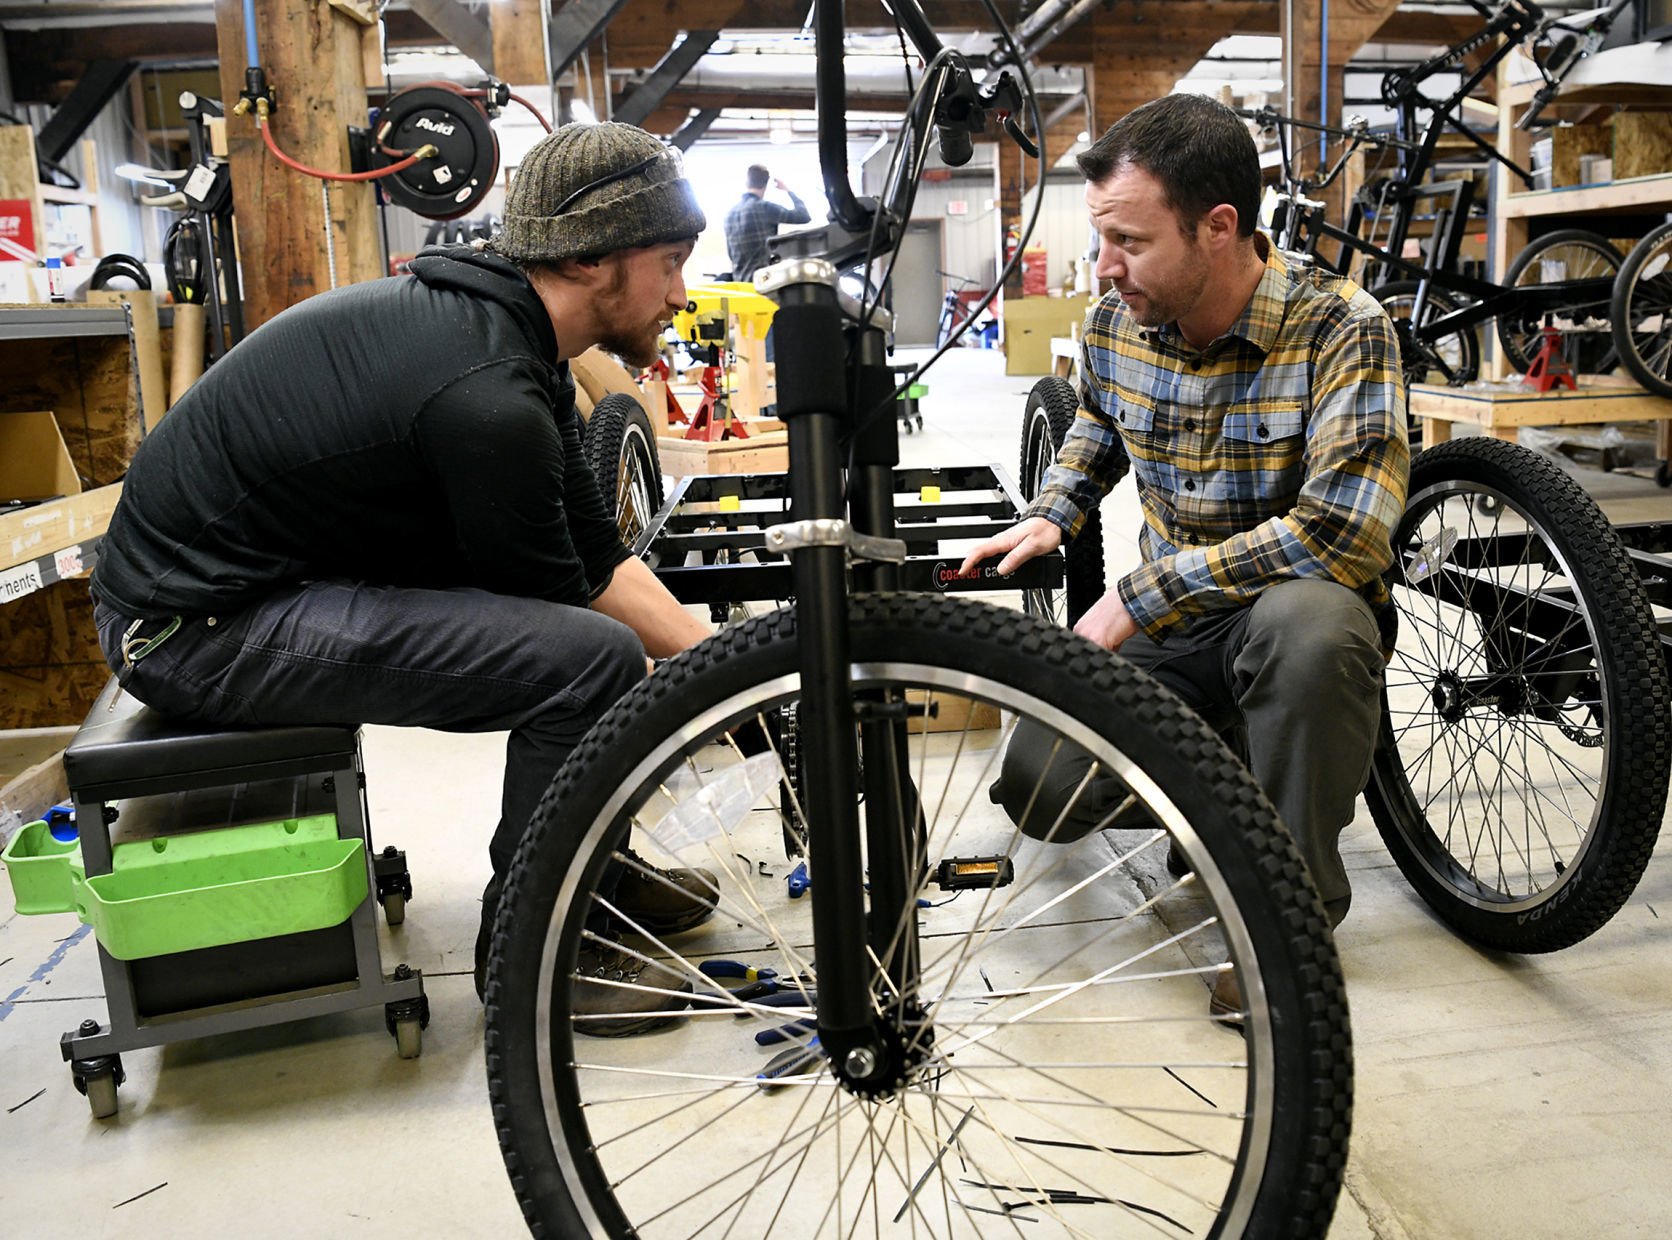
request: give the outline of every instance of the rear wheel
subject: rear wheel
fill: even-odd
[[[653,428],[639,401],[626,393],[611,393],[599,401],[585,427],[584,454],[610,509],[616,517],[624,543],[632,548],[663,503],[662,475]]]
[[[1069,628],[1104,594],[1105,582],[1101,514],[1095,511],[1088,515],[1077,537],[1063,545],[1064,587],[1024,591],[1024,611]],[[1018,480],[1024,501],[1036,498],[1077,413],[1079,402],[1073,385],[1059,377],[1041,378],[1030,391],[1025,408]]]
[[[1604,924],[1630,896],[1651,854],[1665,809],[1671,750],[1667,667],[1644,588],[1615,532],[1590,497],[1557,466],[1515,444],[1466,438],[1436,446],[1412,461],[1409,505],[1396,534],[1392,592],[1399,611],[1399,647],[1387,670],[1383,728],[1366,797],[1382,835],[1401,870],[1438,915],[1467,937],[1488,946],[1520,951],[1552,951],[1580,941]]]
[[[1350,1117],[1350,1052],[1343,991],[1326,921],[1295,848],[1243,768],[1194,713],[1118,658],[1015,611],[930,596],[858,597],[850,614],[852,678],[866,701],[897,704],[920,841],[897,923],[814,944],[810,918],[822,878],[798,901],[753,864],[778,848],[785,781],[781,754],[742,755],[727,739],[741,724],[800,700],[795,614],[783,610],[725,631],[673,661],[611,709],[566,764],[525,835],[497,921],[487,992],[487,1051],[494,1112],[512,1181],[537,1236],[1015,1236],[1020,1216],[1030,1236],[1144,1234],[1287,1237],[1324,1235],[1341,1177]],[[762,1079],[775,1050],[812,1044],[806,1029],[762,1050],[754,1037],[814,1014],[806,1000],[781,1008],[737,999],[698,966],[727,956],[790,978],[840,968],[843,955],[870,978],[878,1017],[904,1065],[897,1081],[864,1096],[838,1081],[817,1050],[782,1077]],[[1053,844],[1050,823],[1013,824],[988,797],[1002,751],[1019,720],[1050,729],[1133,789],[1107,816],[1136,804],[1150,825]],[[620,839],[628,828],[657,864],[703,865],[717,876],[718,915],[675,939],[647,934],[608,900],[610,867],[635,864]],[[591,1021],[579,956],[605,929],[668,982],[615,991],[681,1024],[646,1041],[583,1036]],[[1242,989],[1242,1041],[1207,1014],[1208,987],[1227,951]],[[903,936],[920,1007],[907,1014],[871,960],[895,959]],[[958,699],[978,704],[953,731],[916,730],[935,707],[943,724]],[[1171,836],[1191,875],[1176,881],[1162,867]],[[1003,879],[958,887],[957,875],[986,871]]]
[[[1586,230],[1568,229],[1550,233],[1533,241],[1511,262],[1503,282],[1508,287],[1523,287],[1580,281],[1599,282],[1592,293],[1578,293],[1549,313],[1551,324],[1561,335],[1564,359],[1576,373],[1596,374],[1612,371],[1618,359],[1610,326],[1610,304],[1614,279],[1621,268],[1622,256],[1608,239]],[[1540,349],[1545,312],[1501,313],[1497,319],[1497,332],[1507,362],[1518,371],[1528,371]]]
[[[1628,255],[1615,281],[1612,309],[1612,330],[1619,355],[1628,372],[1651,393],[1672,399],[1672,222],[1650,232]]]

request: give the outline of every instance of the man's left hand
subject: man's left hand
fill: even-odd
[[[1117,590],[1111,588],[1081,617],[1074,627],[1074,632],[1111,651],[1117,651],[1124,642],[1138,632],[1138,627],[1131,617]]]

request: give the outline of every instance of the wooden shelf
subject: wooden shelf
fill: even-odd
[[[1523,218],[1572,213],[1635,212],[1672,203],[1672,172],[1626,180],[1505,195],[1499,214],[1501,218]]]
[[[121,490],[120,482],[80,494],[0,514],[0,604],[9,602],[59,581],[86,575],[92,567]]]

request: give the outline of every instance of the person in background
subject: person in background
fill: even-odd
[[[745,192],[727,214],[724,227],[733,280],[752,283],[755,272],[769,263],[770,243],[780,224],[810,223],[810,215],[804,203],[781,179],[773,180],[767,167],[756,164],[747,168]],[[787,207],[764,200],[769,181],[790,198],[792,206]]]

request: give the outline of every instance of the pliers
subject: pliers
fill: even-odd
[[[783,979],[774,968],[750,966],[740,961],[728,959],[715,959],[702,962],[698,968],[704,976],[714,979],[741,978],[745,984],[729,992],[731,1000],[741,1002],[759,1001],[784,991],[792,991],[799,995],[808,991],[814,983],[810,975],[800,974]]]
[[[816,1071],[825,1054],[816,1034],[806,1043],[795,1045],[775,1055],[756,1075],[757,1085],[765,1091],[781,1087],[779,1083],[781,1078]]]

